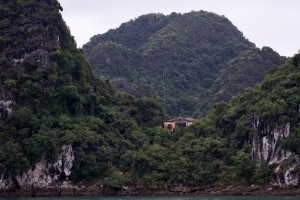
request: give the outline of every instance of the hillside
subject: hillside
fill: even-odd
[[[165,113],[154,97],[138,99],[126,94],[117,94],[109,82],[99,79],[92,71],[82,51],[76,47],[76,43],[60,14],[61,6],[56,0],[46,0],[38,1],[31,0],[27,1],[0,1],[0,82],[0,177],[0,189],[14,187],[23,188],[46,187],[50,185],[58,186],[67,181],[91,180],[95,178],[105,177],[112,168],[109,162],[117,162],[125,147],[133,149],[134,144],[127,140],[133,137],[131,131],[139,131],[145,126],[149,130],[161,124]],[[59,162],[62,156],[65,160]]]
[[[291,186],[285,194],[298,194],[299,175],[300,129],[299,119],[300,65],[300,54],[296,54],[283,65],[269,69],[263,81],[239,95],[234,96],[228,103],[222,102],[215,104],[207,117],[198,120],[188,127],[177,127],[171,132],[160,126],[166,115],[156,96],[138,98],[122,92],[116,92],[109,81],[100,78],[94,74],[82,51],[77,46],[60,14],[61,6],[56,0],[24,1],[13,1],[1,0],[0,5],[0,82],[0,175],[0,197],[41,196],[121,195],[180,194],[184,193],[193,194],[224,194],[237,195],[235,188],[227,186],[245,184],[247,192],[256,191],[260,195],[271,195],[263,184],[272,183],[277,194]],[[129,58],[138,56],[140,53],[123,45],[108,41],[96,47],[107,49],[112,48],[110,57],[98,57],[110,63],[115,62],[112,55],[119,58],[128,57],[125,61],[134,64],[140,62]],[[228,75],[232,67],[239,68],[245,60],[252,63],[250,58],[270,54],[267,58],[272,62],[282,62],[270,48],[251,49],[243,54],[245,58],[239,57],[228,63]],[[137,39],[132,45],[137,45],[146,41]],[[220,185],[224,188],[224,193],[216,193]],[[142,68],[132,68],[139,74],[144,65],[138,65]],[[140,61],[149,57],[142,54]],[[250,187],[251,184],[261,184],[261,186]],[[132,80],[139,76],[132,73]],[[122,74],[117,69],[114,73]],[[147,80],[137,79],[142,83]]]
[[[265,76],[265,72],[269,69],[282,65],[287,59],[281,56],[270,48],[268,47],[263,47],[261,50],[257,48],[252,50],[247,51],[242,53],[237,57],[226,64],[226,69],[222,70],[221,74],[216,82],[214,87],[218,87],[218,91],[216,95],[216,101],[224,101],[228,102],[232,97],[240,93],[244,92],[244,88],[252,87],[256,84],[262,82]]]
[[[232,98],[227,105],[223,102],[215,104],[212,111],[207,117],[200,120],[182,132],[182,137],[174,147],[182,153],[182,159],[185,158],[187,162],[186,175],[197,174],[205,180],[213,180],[219,183],[228,184],[233,182],[238,184],[247,183],[254,183],[258,184],[270,182],[278,186],[299,184],[299,178],[298,174],[300,165],[299,160],[299,104],[300,100],[298,95],[300,87],[299,82],[299,73],[300,54],[296,54],[283,65],[278,67],[269,69],[265,78],[262,83],[254,86],[254,88],[249,88],[243,93]],[[191,180],[192,177],[187,177],[186,181]],[[198,169],[201,173],[194,170]]]
[[[117,89],[139,96],[156,94],[162,103],[165,94],[166,103],[165,107],[168,114],[172,116],[187,115],[192,115],[196,105],[202,102],[209,92],[213,83],[220,75],[220,70],[226,68],[226,63],[233,59],[243,52],[255,48],[254,44],[245,39],[241,32],[226,18],[213,13],[202,11],[183,14],[172,13],[171,15],[153,14],[143,15],[136,19],[122,24],[119,28],[111,30],[104,34],[93,36],[89,42],[82,47],[93,69],[99,75],[109,79],[114,83],[115,79],[122,80],[122,84],[116,84]],[[134,91],[127,90],[126,84],[138,86]],[[138,88],[142,85],[147,88],[151,88],[149,94],[145,93],[143,89]]]
[[[223,101],[226,102],[230,101],[232,97],[244,92],[244,90],[248,88],[252,88],[256,84],[262,82],[266,74],[265,72],[269,69],[274,67],[279,66],[286,62],[287,58],[279,55],[279,54],[268,47],[264,47],[261,49],[257,48],[246,51],[242,53],[238,56],[230,61],[226,64],[226,68],[221,70],[220,76],[215,80],[211,88],[210,92],[207,96],[204,102],[200,103],[196,106],[196,110],[194,114],[197,116],[204,116],[210,111],[212,104]]]

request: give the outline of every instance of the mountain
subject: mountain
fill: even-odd
[[[218,89],[216,96],[216,101],[224,101],[228,102],[232,97],[240,93],[244,92],[244,88],[252,87],[256,84],[262,82],[265,76],[265,72],[269,69],[282,65],[287,59],[279,54],[268,47],[264,47],[260,50],[258,48],[244,52],[234,59],[228,62],[226,68],[222,71],[220,76],[215,84]]]
[[[220,70],[225,69],[227,62],[235,58],[241,53],[251,49],[255,48],[255,45],[247,40],[239,30],[225,17],[212,13],[203,11],[195,12],[185,13],[187,14],[173,13],[167,16],[160,14],[150,14],[141,16],[136,19],[122,24],[119,28],[110,30],[106,33],[93,36],[88,43],[82,47],[94,71],[104,78],[110,79],[116,85],[118,90],[122,91],[129,92],[135,96],[146,96],[156,94],[161,102],[165,102],[165,106],[167,113],[173,116],[186,115],[193,115],[196,105],[202,102],[210,91],[211,87],[214,82],[220,75]],[[131,90],[126,85],[135,86]],[[148,89],[147,93],[144,88]]]
[[[60,14],[61,7],[57,0],[23,1],[13,1],[1,0],[0,5],[0,48],[0,82],[0,197],[25,196],[55,196],[161,194],[187,193],[192,194],[254,194],[270,194],[270,190],[253,184],[271,184],[273,194],[298,194],[299,172],[299,130],[300,54],[296,54],[281,66],[268,69],[267,74],[263,81],[239,95],[234,96],[228,103],[220,102],[213,105],[212,110],[206,117],[198,120],[188,127],[176,127],[172,132],[160,126],[166,115],[156,96],[138,98],[122,92],[116,92],[108,80],[103,80],[94,74],[81,49],[76,48],[76,44]],[[282,62],[270,48],[253,49],[244,53],[245,58],[237,57],[235,61],[224,63],[229,65],[223,77],[233,77],[230,70],[233,66],[239,69],[241,60],[245,63],[258,63],[262,61],[251,61],[250,57],[271,54],[267,58],[274,62]],[[137,57],[140,53],[109,41],[98,45],[100,49],[107,44],[107,48],[120,49],[113,54],[119,58],[127,56],[126,62],[139,63],[136,59],[130,61],[130,57]],[[239,191],[228,185],[247,185]],[[102,58],[108,63],[115,62],[112,56]],[[132,46],[144,42],[144,40],[136,40]],[[149,59],[144,54],[139,59]],[[132,68],[138,73],[141,68]],[[134,80],[136,75],[131,74]]]
[[[217,126],[223,134],[233,133],[229,137],[231,146],[239,146],[238,149],[242,147],[243,142],[249,144],[249,148],[246,152],[250,153],[252,159],[257,162],[259,167],[252,169],[252,177],[260,182],[271,180],[275,185],[298,185],[299,180],[298,171],[300,165],[299,160],[299,101],[298,95],[300,87],[299,82],[299,68],[300,54],[296,54],[283,65],[269,69],[262,83],[256,85],[252,88],[248,88],[244,93],[234,97],[228,104],[220,103],[214,105],[214,109],[209,118],[212,119],[213,126]],[[247,168],[245,165],[240,172],[241,180],[245,178],[243,174]],[[269,173],[270,177],[268,179],[262,178],[264,173]],[[242,150],[236,155],[242,157]],[[269,166],[271,170],[267,172]],[[231,159],[237,159],[237,157]]]
[[[110,162],[114,163],[127,145],[134,146],[128,139],[133,137],[131,131],[140,131],[142,127],[153,128],[161,124],[164,116],[164,111],[155,98],[144,98],[138,99],[126,94],[118,94],[109,82],[101,80],[92,71],[82,51],[76,47],[76,43],[60,14],[62,9],[57,0],[23,1],[13,1],[1,0],[0,5],[0,117],[0,189],[15,188],[27,189],[61,185],[71,181],[90,180],[95,177],[106,176],[111,168]]]
[[[269,69],[283,64],[287,61],[286,57],[280,55],[269,47],[263,47],[262,49],[256,48],[243,52],[238,56],[227,63],[225,68],[221,70],[221,74],[214,82],[211,88],[210,94],[208,94],[204,102],[200,103],[196,106],[196,110],[194,114],[197,116],[203,116],[203,113],[207,114],[211,109],[213,104],[221,101],[228,102],[232,99],[232,97],[244,92],[244,89],[251,88],[258,83],[262,82],[266,74],[265,72]]]
[[[257,184],[270,183],[281,186],[286,185],[297,185],[299,180],[297,174],[299,166],[298,127],[299,103],[297,95],[299,87],[297,83],[299,54],[288,60],[268,47],[257,48],[247,40],[243,36],[225,17],[201,11],[188,13],[183,15],[174,13],[168,16],[153,14],[142,16],[104,34],[95,36],[83,47],[84,51],[94,70],[105,78],[109,78],[119,84],[117,89],[127,89],[126,84],[136,86],[130,92],[135,95],[139,94],[138,85],[144,84],[157,94],[162,103],[166,94],[166,111],[171,115],[183,115],[208,116],[199,120],[191,126],[184,129],[176,129],[167,143],[168,139],[149,146],[138,153],[130,151],[125,154],[122,162],[129,164],[129,158],[135,159],[139,156],[136,164],[128,169],[128,173],[132,176],[138,177],[142,184],[157,185],[165,186],[166,182],[170,185],[182,184],[187,186],[213,183],[218,184]],[[156,29],[143,34],[139,34],[139,29],[144,23],[145,27],[141,31],[149,30],[152,26]],[[222,40],[223,32],[227,33],[227,39]],[[231,49],[237,46],[241,48]],[[225,29],[222,23],[226,24]]]

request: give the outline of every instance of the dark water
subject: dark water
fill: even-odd
[[[0,200],[296,200],[300,199],[300,197],[270,197],[262,196],[264,197],[250,196],[233,196],[235,197],[227,196],[142,196],[126,197],[120,196],[122,197],[57,197],[37,198],[0,198]]]

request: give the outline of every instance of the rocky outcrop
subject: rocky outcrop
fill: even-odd
[[[12,106],[13,98],[11,93],[6,94],[2,93],[4,94],[0,95],[0,119],[2,115],[5,111],[9,113],[12,111]]]
[[[267,162],[270,164],[276,163],[279,166],[274,170],[276,174],[272,183],[276,185],[284,186],[293,185],[298,185],[299,180],[299,176],[295,169],[296,166],[299,165],[299,159],[297,155],[294,155],[290,152],[283,149],[278,143],[280,139],[289,137],[291,128],[291,123],[286,123],[285,127],[281,128],[277,126],[273,128],[269,127],[268,125],[258,118],[258,116],[253,114],[253,115],[248,116],[247,120],[251,123],[252,127],[254,127],[256,131],[251,133],[249,140],[252,148],[251,151],[252,158],[261,162]]]
[[[275,169],[276,174],[274,178],[273,183],[275,185],[283,186],[290,185],[298,185],[299,183],[299,175],[297,169],[296,171],[296,166],[299,165],[299,160],[298,156],[291,155],[290,157],[283,162],[277,167]]]
[[[48,162],[44,155],[41,161],[37,163],[31,168],[26,172],[24,172],[14,177],[10,176],[6,178],[5,171],[1,173],[0,182],[0,189],[14,189],[18,188],[24,190],[29,190],[33,188],[38,188],[65,187],[69,187],[73,184],[69,181],[69,177],[71,173],[71,169],[73,165],[74,155],[72,145],[64,145],[62,148],[62,152],[59,156],[58,160],[52,164]]]

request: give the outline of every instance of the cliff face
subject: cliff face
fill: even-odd
[[[279,128],[277,125],[275,128],[271,128],[265,123],[261,120],[255,115],[250,115],[247,120],[251,123],[252,127],[258,130],[251,134],[249,142],[252,148],[251,153],[252,158],[261,162],[267,162],[271,164],[275,163],[279,165],[274,169],[275,176],[272,182],[275,185],[285,186],[292,185],[298,185],[299,180],[299,176],[297,171],[295,171],[295,167],[299,164],[299,160],[298,155],[295,155],[288,151],[286,151],[278,144],[278,140],[289,137],[291,128],[291,124],[287,122],[284,128]]]
[[[14,115],[15,111],[22,107],[29,111],[26,115],[19,118],[21,121],[25,119],[26,123],[22,125],[15,118],[11,121],[19,124],[15,129],[17,136],[10,132],[6,132],[14,141],[9,142],[2,133],[0,145],[1,152],[7,152],[7,157],[2,153],[0,157],[0,189],[15,188],[45,187],[53,185],[61,185],[68,184],[68,179],[74,158],[72,146],[60,144],[53,146],[58,150],[63,145],[61,153],[58,160],[54,163],[49,163],[46,154],[49,156],[50,152],[39,152],[37,157],[30,155],[36,160],[26,161],[7,150],[3,150],[4,146],[13,149],[21,155],[26,151],[13,144],[19,139],[21,146],[28,142],[28,138],[32,136],[37,138],[38,128],[35,132],[27,123],[35,118],[32,113],[37,116],[42,109],[46,110],[48,118],[50,118],[49,111],[54,110],[52,105],[48,104],[52,101],[56,105],[55,101],[51,100],[52,96],[59,84],[57,80],[58,71],[61,70],[57,65],[58,59],[54,57],[54,52],[62,51],[68,49],[74,49],[76,45],[74,41],[70,41],[71,36],[68,37],[68,30],[61,17],[59,10],[63,10],[57,1],[44,1],[38,2],[29,0],[25,2],[21,1],[4,1],[0,2],[0,34],[0,108],[1,132],[3,133],[6,126],[11,128],[15,126],[6,121]],[[19,169],[12,173],[9,170],[13,168],[9,163],[17,163]],[[23,130],[28,129],[22,137],[19,133]],[[46,145],[40,143],[39,148],[45,148]],[[38,110],[32,107],[42,105]],[[18,171],[18,176],[11,176],[10,174],[16,174]],[[9,158],[17,160],[11,162]],[[40,158],[43,153],[42,159],[38,162]],[[28,165],[32,165],[29,170]]]
[[[1,84],[0,89],[0,117],[6,110],[9,114],[12,110],[12,103],[23,103],[16,101],[20,101],[18,92],[20,89],[19,83],[21,78],[21,74],[31,75],[35,73],[39,73],[43,69],[52,65],[54,60],[50,58],[52,52],[56,51],[58,46],[64,46],[64,41],[60,41],[60,36],[64,31],[60,25],[56,24],[60,18],[59,12],[52,12],[62,8],[58,4],[54,3],[42,4],[31,1],[23,2],[12,2],[1,3],[0,32],[0,71],[1,69],[0,80]],[[53,88],[55,85],[45,78],[38,81],[44,89]]]
[[[54,163],[49,163],[46,159],[44,155],[42,160],[30,168],[27,172],[23,172],[16,176],[15,177],[11,176],[6,177],[8,176],[4,170],[0,177],[0,189],[8,189],[12,188],[27,189],[35,188],[56,187],[67,187],[71,186],[71,182],[69,181],[69,177],[71,173],[71,168],[73,167],[74,153],[73,149],[71,145],[64,145],[62,148],[62,152],[59,156],[57,161]]]
[[[116,160],[134,145],[134,141],[129,141],[131,131],[140,131],[140,126],[155,127],[161,123],[164,115],[163,109],[154,98],[138,100],[125,94],[118,97],[109,81],[102,80],[92,72],[89,64],[84,55],[82,50],[78,49],[75,41],[60,14],[61,7],[57,0],[44,0],[8,1],[0,1],[0,139],[0,173],[1,179],[0,190],[13,189],[23,189],[31,192],[33,188],[70,187],[70,175],[72,167],[72,179],[74,183],[82,181],[102,180],[120,163]],[[120,151],[120,145],[125,139],[128,146]],[[72,147],[77,157],[73,162],[74,157]],[[54,162],[58,155],[60,160]],[[63,145],[63,154],[60,153]]]

